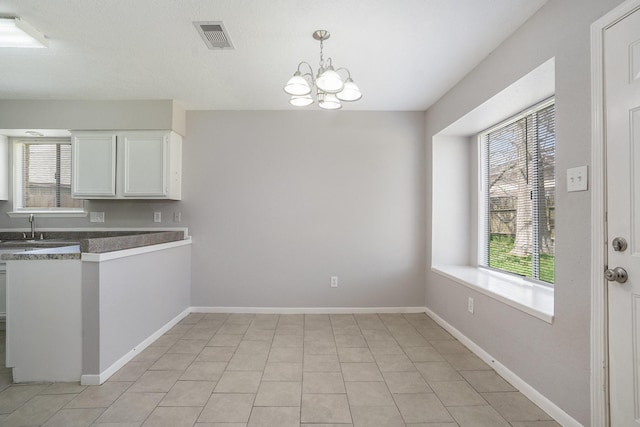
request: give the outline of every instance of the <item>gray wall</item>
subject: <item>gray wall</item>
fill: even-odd
[[[183,216],[194,238],[193,250],[192,303],[197,306],[284,307],[373,307],[420,306],[424,300],[425,215],[424,118],[422,113],[329,112],[317,111],[299,112],[187,112],[188,137],[184,144]],[[339,276],[339,288],[331,289],[329,285],[332,275]]]
[[[620,0],[550,0],[539,12],[426,113],[427,169],[431,168],[431,138],[441,130],[550,58],[556,57],[557,160],[556,260],[555,319],[552,325],[548,324],[453,282],[427,270],[426,301],[427,306],[585,426],[590,424],[589,366],[590,302],[590,192],[566,193],[566,169],[590,163],[590,24],[620,3]],[[466,312],[467,296],[475,297],[475,315]],[[431,212],[431,182],[429,176],[427,213]],[[431,240],[431,217],[427,214],[427,241]],[[427,257],[430,266],[431,249],[429,245]]]

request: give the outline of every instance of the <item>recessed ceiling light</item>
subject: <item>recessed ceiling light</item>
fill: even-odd
[[[18,18],[0,18],[0,47],[34,48],[48,48],[48,41],[46,37],[22,19]]]
[[[26,131],[25,133],[28,135],[36,137],[40,137],[44,136],[44,134],[40,132],[34,131]]]

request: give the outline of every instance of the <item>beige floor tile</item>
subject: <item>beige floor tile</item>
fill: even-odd
[[[193,427],[247,427],[247,423],[197,423],[193,425],[195,426]],[[95,426],[98,427],[102,427],[100,426]]]
[[[486,405],[486,401],[465,381],[453,381],[451,382],[434,382],[430,383],[431,387],[441,401],[446,407],[455,406],[463,406]]]
[[[87,386],[80,385],[80,383],[76,382],[61,382],[59,383],[53,383],[49,385],[46,389],[39,393],[40,395],[53,394],[78,394],[85,390]]]
[[[14,385],[0,392],[0,414],[4,414],[13,412],[34,396],[45,390],[49,386],[45,385]]]
[[[551,417],[543,411],[519,392],[497,392],[495,393],[482,393],[482,396],[508,421],[532,421],[551,420]]]
[[[403,347],[407,348],[414,347],[424,347],[429,345],[429,342],[423,337],[420,334],[416,333],[417,336],[411,335],[403,335],[405,334],[398,335],[394,335],[394,339]]]
[[[362,333],[364,337],[367,342],[374,341],[387,341],[395,343],[396,342],[391,334],[385,329],[375,329],[371,330],[367,329],[362,329]]]
[[[427,382],[436,381],[459,381],[463,379],[455,369],[447,362],[418,362],[414,364],[417,369],[423,376]]]
[[[480,371],[461,371],[460,373],[474,388],[477,392],[503,392],[516,391],[516,389],[494,371],[492,370],[484,370]]]
[[[226,322],[219,328],[218,333],[223,334],[238,334],[243,335],[249,327],[249,324],[233,323]]]
[[[165,350],[172,346],[181,338],[182,334],[183,333],[177,334],[171,334],[169,333],[162,336],[155,341],[150,347],[159,347],[166,348]]]
[[[248,425],[250,427],[299,427],[300,423],[300,407],[256,407],[252,410]]]
[[[302,363],[272,362],[267,362],[263,375],[262,381],[302,381]]]
[[[269,353],[271,345],[270,341],[251,341],[245,339],[239,343],[238,348],[237,346],[236,354],[264,355],[266,357]]]
[[[282,362],[303,363],[303,347],[295,348],[274,348],[272,347],[269,354],[268,358],[268,362]]]
[[[453,420],[443,405],[433,393],[428,393],[424,394],[394,394],[393,396],[397,406],[403,418],[406,423],[419,423],[442,422],[449,422]]]
[[[88,387],[67,404],[65,408],[105,408],[111,405],[123,393],[134,383],[131,382],[107,382],[99,386],[90,386]]]
[[[293,348],[303,348],[303,338],[302,334],[298,335],[278,335],[278,329],[276,329],[276,333],[272,343],[272,347]]]
[[[434,328],[422,328],[418,329],[419,333],[426,339],[430,342],[436,340],[454,340],[456,339],[452,336],[441,327],[436,327]]]
[[[444,355],[447,354],[462,354],[471,352],[457,340],[431,340],[430,343],[438,352]]]
[[[171,346],[167,352],[168,353],[195,354],[199,354],[202,350],[207,344],[209,340],[182,339],[179,339],[172,347]]]
[[[147,371],[141,376],[139,380],[134,383],[129,390],[132,392],[155,392],[164,393],[169,391],[178,380],[182,373],[182,371]]]
[[[150,415],[142,425],[142,427],[192,427],[202,410],[202,407],[156,407]]]
[[[386,372],[382,374],[387,385],[391,393],[426,393],[433,392],[420,373],[416,371],[412,372]]]
[[[132,362],[154,362],[158,360],[163,354],[165,354],[169,347],[150,346],[145,349],[132,359]]]
[[[255,396],[255,394],[243,394],[236,393],[232,394],[213,394],[199,416],[198,422],[223,423],[235,423],[239,422],[244,423],[248,422]]]
[[[299,426],[304,427],[353,427],[353,424],[339,423],[341,424],[324,424],[326,423],[318,424],[317,423],[309,424],[304,423]]]
[[[243,340],[252,341],[263,341],[271,343],[275,334],[275,330],[269,330],[253,329],[249,328],[243,337]]]
[[[227,362],[201,362],[195,361],[188,367],[180,378],[180,380],[201,381],[218,381],[221,377],[227,365]]]
[[[345,348],[366,348],[368,347],[367,343],[362,335],[358,334],[358,335],[347,334],[343,335],[335,335],[335,341],[338,348],[344,347]]]
[[[442,355],[436,351],[434,347],[429,346],[427,347],[408,347],[404,349],[406,354],[412,362],[424,362],[443,361],[445,360]]]
[[[375,361],[372,354],[368,348],[348,347],[342,347],[338,349],[338,355],[340,363],[367,363]]]
[[[304,335],[304,339],[305,343],[316,342],[326,342],[324,343],[334,342],[334,338],[333,331],[328,324],[322,327],[314,329],[310,329],[305,326]]]
[[[224,334],[219,330],[209,341],[206,346],[223,347],[232,347],[236,348],[242,340],[243,335],[233,334]]]
[[[194,360],[197,354],[166,353],[157,360],[149,369],[152,370],[185,370]]]
[[[281,335],[287,335],[302,336],[304,331],[303,325],[281,325],[279,324],[276,328],[275,332],[274,337]]]
[[[405,355],[403,349],[394,341],[372,341],[368,342],[368,346],[375,358],[376,356],[383,355]]]
[[[303,371],[306,372],[340,372],[340,364],[338,360],[337,354],[327,355],[312,355],[304,354]]]
[[[302,398],[301,419],[301,423],[352,423],[351,415],[346,395],[344,394],[303,394]]]
[[[558,423],[554,421],[527,421],[523,422],[513,422],[510,424],[514,427],[560,427],[562,426]]]
[[[228,362],[232,357],[235,352],[235,347],[205,347],[195,359],[198,362]]]
[[[240,354],[236,353],[229,362],[226,368],[227,371],[263,371],[266,364],[267,358],[267,354]]]
[[[454,353],[452,354],[445,354],[444,357],[456,370],[490,370],[493,369],[478,357],[472,353]]]
[[[208,401],[212,393],[216,383],[207,381],[178,381],[169,391],[162,400],[158,406],[198,406],[203,407]]]
[[[203,319],[205,315],[205,313],[190,313],[179,322],[179,325],[187,325],[185,324],[193,325],[197,323]]]
[[[441,422],[443,423],[437,422],[439,423],[405,423],[406,427],[459,427],[458,423],[454,422]]]
[[[351,410],[353,418],[354,427],[404,427],[405,425],[401,416],[396,406],[366,407],[352,407]]]
[[[3,421],[2,426],[7,427],[38,426],[44,423],[74,398],[74,395],[64,394],[59,395],[48,395],[36,396],[32,398],[17,410],[13,412]]]
[[[126,392],[116,400],[113,405],[106,409],[102,415],[96,421],[96,423],[104,423],[143,422],[155,408],[163,397],[164,393],[142,393]]]
[[[315,355],[333,355],[337,354],[337,348],[335,342],[332,337],[332,341],[319,341],[305,342],[304,347],[304,354]]]
[[[185,333],[182,337],[182,339],[189,340],[205,340],[207,343],[215,334],[218,329],[199,327],[196,326]]]
[[[460,427],[508,427],[511,425],[503,419],[496,410],[490,406],[464,406],[460,407],[452,407],[448,409]]]
[[[139,379],[144,373],[148,369],[152,366],[154,362],[148,361],[137,362],[135,361],[130,361],[107,380],[109,381],[135,381]]]
[[[408,372],[417,371],[413,363],[405,354],[379,354],[374,356],[379,368],[381,372]]]
[[[104,412],[104,408],[89,408],[85,409],[61,409],[46,422],[42,427],[86,427],[90,425]]]
[[[390,406],[394,405],[394,401],[389,391],[385,382],[348,382],[345,384],[350,407],[361,406]]]
[[[329,394],[346,393],[346,391],[343,379],[342,374],[338,372],[305,372],[303,376],[303,393],[308,394]]]
[[[277,382],[262,382],[259,387],[254,404],[254,406],[267,407],[299,407],[301,403],[301,382],[292,382],[281,381]]]
[[[343,363],[341,364],[343,376],[345,381],[383,381],[383,378],[376,363]]]
[[[215,393],[256,393],[258,389],[261,380],[262,374],[261,372],[251,371],[225,371],[218,382],[214,390]]]

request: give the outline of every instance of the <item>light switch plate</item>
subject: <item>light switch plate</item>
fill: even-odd
[[[161,212],[154,212],[154,222],[157,223],[161,222]]]
[[[567,169],[567,192],[588,191],[588,166],[582,166],[569,169]]]

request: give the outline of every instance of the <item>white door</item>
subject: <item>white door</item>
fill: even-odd
[[[610,407],[611,427],[640,426],[640,10],[636,11],[604,31],[605,119],[607,170],[607,252],[610,280],[615,276],[613,269],[620,268],[628,272],[628,279],[624,284],[613,280],[608,283]],[[615,249],[614,238],[624,238],[629,245],[625,250],[621,244]]]

